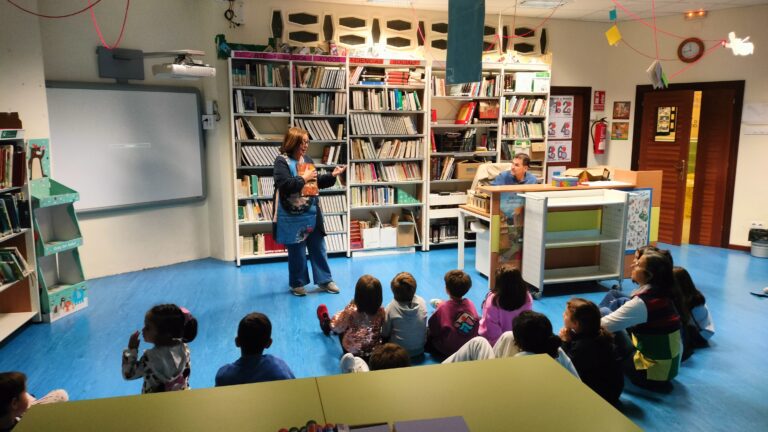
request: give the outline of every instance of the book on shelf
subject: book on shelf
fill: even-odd
[[[499,113],[499,101],[480,101],[478,105],[478,119],[498,119]]]
[[[13,273],[18,279],[25,277],[31,273],[32,273],[32,268],[21,253],[17,247],[4,247],[0,249],[0,261],[7,263],[10,266]]]
[[[319,195],[319,190],[317,180],[316,178],[305,182],[305,183],[301,191],[302,196],[315,196]],[[299,176],[302,176],[308,172],[316,171],[314,164],[308,163],[297,163],[297,171]]]
[[[469,124],[473,116],[475,108],[476,108],[477,102],[473,101],[463,103],[456,116],[455,124]]]

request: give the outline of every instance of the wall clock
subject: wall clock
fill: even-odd
[[[677,53],[678,57],[682,62],[691,63],[697,61],[703,56],[705,49],[703,41],[699,38],[691,37],[682,41],[678,47]]]

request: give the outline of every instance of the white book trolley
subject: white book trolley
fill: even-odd
[[[523,236],[523,250],[522,275],[524,280],[538,289],[537,298],[541,296],[545,284],[615,279],[621,283],[623,275],[627,214],[628,193],[609,189],[583,190],[525,193],[525,226]],[[561,248],[576,248],[584,246],[599,246],[599,259],[594,265],[575,267],[545,268],[545,258],[548,249]],[[592,209],[599,210],[597,226],[586,229],[548,231],[547,222],[549,213],[556,211],[582,211]]]

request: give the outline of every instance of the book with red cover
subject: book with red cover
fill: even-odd
[[[305,183],[301,192],[302,196],[315,196],[319,195],[319,190],[317,180],[312,180]],[[299,176],[301,176],[308,171],[316,171],[314,164],[306,163],[297,163],[297,169]]]
[[[456,117],[455,124],[469,124],[472,118],[477,102],[471,101],[463,104],[460,108],[458,112]]]

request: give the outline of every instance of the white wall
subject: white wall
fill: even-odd
[[[89,278],[210,256],[228,260],[234,259],[234,201],[227,70],[227,61],[215,59],[214,35],[224,32],[229,42],[265,43],[269,34],[269,17],[273,7],[288,12],[307,11],[323,14],[352,14],[414,20],[414,12],[404,9],[310,3],[293,0],[245,2],[245,25],[232,30],[222,16],[226,3],[211,0],[133,0],[122,47],[153,51],[186,48],[206,50],[206,61],[217,66],[218,77],[191,84],[202,89],[207,100],[217,100],[223,116],[216,130],[207,133],[208,200],[201,203],[111,213],[80,220],[86,241],[81,253]],[[49,137],[43,79],[99,82],[94,51],[99,42],[88,15],[59,20],[45,20],[27,16],[4,2],[0,3],[0,110],[21,112],[29,137]],[[586,86],[607,91],[607,110],[617,99],[634,101],[635,86],[649,83],[644,71],[651,61],[622,46],[608,47],[603,34],[608,24],[551,20],[547,24],[550,51],[554,54],[553,86]],[[686,22],[676,17],[658,19],[658,27],[683,35],[721,40],[732,30],[756,43],[756,55],[740,59],[721,49],[703,59],[700,63],[671,81],[680,82],[747,80],[745,102],[768,102],[768,83],[764,75],[768,68],[768,58],[759,54],[768,44],[766,23],[768,5],[712,12],[704,21]],[[768,185],[758,176],[768,159],[768,144],[763,136],[740,136],[731,243],[745,245],[749,220],[768,221]],[[122,21],[125,2],[102,2],[96,7],[97,17],[108,42],[115,41]],[[605,155],[595,157],[590,150],[589,163],[629,168],[631,161],[631,141],[611,142]],[[652,32],[638,23],[620,23],[621,33],[636,48],[652,55],[655,51]],[[81,3],[38,0],[42,11],[53,14],[71,11]],[[661,58],[674,58],[678,39],[660,37]],[[447,13],[418,11],[418,18],[429,23],[447,18]],[[538,27],[542,19],[516,18],[516,26]],[[432,49],[422,53],[426,59],[443,60],[444,53]],[[679,61],[664,62],[668,75],[682,66]],[[149,73],[145,84],[169,85],[171,81],[155,81]],[[490,15],[485,22],[496,25],[497,17]],[[512,17],[505,17],[504,24],[511,24]]]

